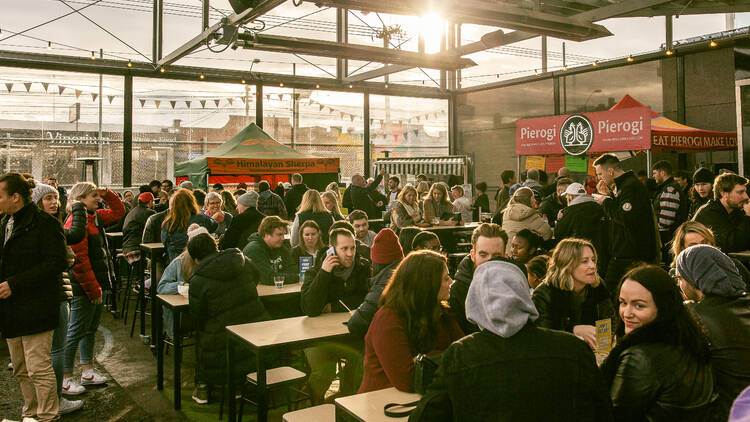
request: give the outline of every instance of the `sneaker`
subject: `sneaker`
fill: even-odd
[[[104,384],[108,381],[105,377],[97,373],[93,368],[82,373],[81,378],[81,385],[99,385]]]
[[[71,377],[69,378],[64,378],[62,385],[62,394],[69,395],[78,395],[83,393],[87,390],[82,385],[77,382]]]
[[[207,404],[209,398],[207,385],[203,384],[198,384],[195,388],[192,394],[192,398],[196,403],[201,404]]]
[[[7,369],[12,371],[13,369],[13,364],[14,363],[10,362],[7,367]]]
[[[61,396],[59,406],[59,415],[64,415],[73,412],[82,408],[83,406],[83,400],[68,400],[62,397]]]
[[[22,422],[38,422],[38,420],[34,418],[26,417],[25,416],[22,420]]]

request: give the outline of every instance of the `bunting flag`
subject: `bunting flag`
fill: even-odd
[[[207,100],[201,100],[199,101],[203,109],[204,108],[205,110],[206,101]]]
[[[157,110],[158,108],[159,110],[159,108],[161,101],[159,100],[154,100],[154,102]]]
[[[321,104],[318,104],[319,108],[319,111],[322,111],[324,108],[325,107]]]
[[[188,109],[190,109],[191,103],[191,101],[185,101],[185,103]]]
[[[246,104],[246,97],[239,97],[240,101],[244,104],[242,105]]]
[[[82,91],[77,89],[73,91],[75,91],[75,94],[77,100],[80,96],[82,92]]]
[[[64,91],[67,88],[61,85],[58,85],[59,95],[62,95]]]
[[[350,115],[350,120],[353,122],[355,118],[355,115]]]
[[[113,95],[109,96],[107,96],[109,104],[112,104],[113,99],[114,101],[115,96]]]
[[[268,94],[264,95],[264,96],[266,100],[270,100],[270,96],[271,95]]]
[[[94,93],[91,93],[92,99],[92,101],[96,101],[98,97],[98,94]]]
[[[214,102],[217,108],[218,108],[220,103],[220,99],[215,99]]]
[[[339,112],[340,116],[340,120],[341,118],[343,121],[344,115],[344,113],[343,112]]]
[[[6,83],[5,85],[7,89],[8,92],[11,92],[12,88],[14,84],[12,83]]]
[[[417,123],[418,122],[420,122],[420,116],[416,116]]]
[[[32,85],[32,83],[24,83],[25,89],[26,87],[27,92],[30,92],[30,89]]]
[[[176,101],[169,101],[170,105],[171,105],[172,109],[174,109],[176,105]]]
[[[233,105],[233,98],[230,97],[226,99],[231,107],[232,103]]]
[[[139,99],[139,101],[141,105],[141,107],[144,107],[146,102],[146,100],[144,99]]]
[[[41,83],[45,92],[49,91],[48,90],[49,83],[44,82],[42,83]]]

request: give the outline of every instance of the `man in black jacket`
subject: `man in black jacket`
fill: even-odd
[[[597,188],[599,195],[594,198],[602,206],[609,220],[609,228],[610,258],[607,269],[605,282],[614,300],[617,284],[628,269],[637,262],[658,263],[661,246],[656,228],[656,224],[648,190],[631,171],[624,172],[618,158],[612,154],[603,154],[594,163],[599,182]]]
[[[569,178],[559,178],[556,183],[556,191],[545,198],[540,204],[539,211],[542,215],[542,216],[547,218],[547,221],[550,227],[554,228],[558,218],[558,214],[566,205],[565,191],[570,184],[575,182]]]
[[[24,400],[23,418],[35,418],[39,421],[50,421],[58,418],[59,402],[57,394],[57,384],[51,361],[51,351],[53,332],[58,325],[61,276],[67,265],[64,233],[61,224],[48,214],[40,210],[31,200],[31,193],[34,183],[18,173],[6,173],[0,177],[0,211],[4,216],[0,224],[0,331],[7,342],[15,377],[19,381]]]
[[[604,422],[612,421],[612,409],[608,390],[589,347],[571,334],[536,327],[535,322],[539,315],[528,294],[529,287],[523,272],[512,263],[491,261],[477,269],[466,299],[467,317],[482,329],[457,341],[445,350],[434,380],[409,420],[437,422],[448,421],[551,421]]]
[[[140,259],[140,246],[148,217],[156,213],[153,209],[154,205],[154,196],[149,192],[138,195],[138,205],[131,210],[126,216],[123,222],[123,231],[122,252],[128,263],[132,264]]]
[[[732,402],[750,382],[750,298],[746,291],[744,282],[731,259],[713,246],[705,245],[698,245],[687,248],[679,254],[676,260],[676,269],[680,285],[686,297],[695,302],[688,304],[688,309],[694,314],[709,338],[712,347],[711,358],[712,369],[719,397],[714,408],[716,420],[727,421]]]
[[[579,183],[572,183],[565,191],[568,206],[560,211],[560,216],[554,229],[555,240],[558,242],[566,238],[579,238],[587,240],[593,244],[599,258],[597,263],[601,274],[605,273],[608,260],[605,245],[606,236],[604,230],[606,228],[604,220],[605,216],[601,205],[596,202],[592,196],[587,194],[583,185]]]
[[[258,193],[251,190],[237,198],[237,209],[238,213],[232,220],[226,231],[219,241],[219,249],[239,248],[241,251],[247,245],[249,236],[257,232],[260,224],[265,216],[257,210]]]
[[[693,220],[704,224],[713,231],[717,246],[725,253],[744,251],[750,249],[750,218],[744,212],[743,207],[748,201],[747,186],[747,179],[732,173],[725,173],[716,177],[713,187],[714,198],[698,210]]]
[[[319,268],[310,269],[305,274],[301,292],[300,304],[303,312],[310,317],[317,316],[324,312],[345,312],[357,308],[363,301],[368,291],[368,280],[371,274],[370,262],[357,256],[354,235],[346,229],[341,228],[331,230],[329,241],[335,253],[327,253]],[[305,349],[311,372],[309,381],[313,403],[317,404],[322,402],[325,394],[336,374],[336,364],[343,356],[348,362],[341,377],[341,391],[344,395],[353,394],[358,386],[361,377],[362,363],[361,353],[351,347],[337,344],[329,344]]]
[[[296,173],[291,176],[291,189],[286,194],[284,198],[285,206],[288,214],[293,215],[296,213],[305,192],[309,189],[303,182],[303,175]]]
[[[378,219],[382,217],[378,211],[378,208],[383,206],[382,200],[377,202],[372,198],[385,173],[384,167],[370,184],[367,184],[363,176],[357,174],[352,177],[352,185],[350,189],[351,207],[348,212],[358,209],[364,211],[367,215],[369,219]]]

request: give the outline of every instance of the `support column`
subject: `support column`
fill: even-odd
[[[673,46],[673,15],[665,15],[665,27],[666,35],[665,39],[666,39],[665,45],[667,50],[671,50]]]
[[[369,92],[365,92],[364,95],[363,114],[364,112],[364,149],[363,153],[364,163],[364,177],[369,179],[370,175],[371,160],[370,141],[370,96]]]
[[[263,129],[263,85],[259,82],[256,86],[256,125],[262,129]]]
[[[155,63],[158,61],[158,38],[159,16],[159,11],[158,0],[153,0],[153,9],[152,38],[152,62]]]
[[[175,173],[174,168],[174,147],[170,147],[166,149],[167,163],[167,176],[165,176],[169,179],[173,178]]]
[[[545,74],[548,70],[548,48],[547,37],[542,35],[541,40],[541,72]]]
[[[132,186],[132,150],[133,118],[133,78],[131,74],[127,74],[124,78],[124,101],[123,112],[124,116],[123,121],[123,172],[122,187],[128,187]]]
[[[336,21],[337,35],[337,43],[342,44],[348,43],[348,10],[343,8],[337,8],[337,17]],[[342,80],[348,76],[348,61],[345,59],[337,59],[337,79]]]
[[[202,31],[208,28],[209,24],[210,5],[209,0],[203,0],[202,21]]]
[[[163,25],[164,7],[163,0],[155,0],[158,1],[158,36],[157,55],[157,59],[161,61],[163,54]]]

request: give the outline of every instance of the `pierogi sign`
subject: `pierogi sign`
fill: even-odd
[[[518,120],[516,126],[516,151],[518,155],[556,155],[560,154],[579,155],[616,151],[643,150],[650,148],[650,109],[646,107],[639,107],[620,110],[585,113],[578,115],[562,115]]]

